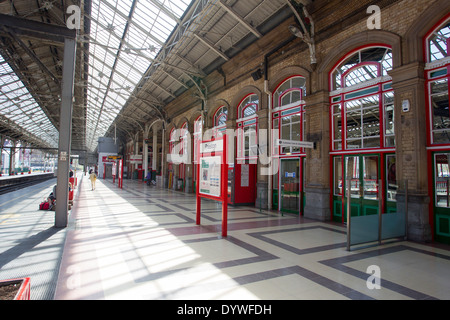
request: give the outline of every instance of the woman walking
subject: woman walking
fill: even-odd
[[[95,190],[95,184],[97,177],[96,173],[91,168],[90,173],[89,179],[91,180],[92,191],[93,190]]]

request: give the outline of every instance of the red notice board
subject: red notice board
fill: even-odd
[[[204,198],[222,202],[222,236],[227,237],[227,206],[228,208],[227,197],[228,169],[227,158],[227,136],[225,135],[221,139],[206,141],[202,141],[198,146],[197,180],[196,201],[196,224],[200,226],[201,218],[201,199]]]

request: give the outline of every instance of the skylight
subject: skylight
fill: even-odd
[[[190,4],[190,0],[140,0],[136,1],[126,0],[93,0],[92,4],[91,17],[91,32],[86,37],[90,44],[88,92],[87,111],[87,148],[92,151],[97,147],[98,138],[104,136],[112,123],[133,93],[138,84],[156,56],[180,21],[180,19]]]
[[[50,121],[39,105],[35,100],[26,87],[23,82],[19,79],[6,60],[0,54],[0,117],[5,118],[14,123],[21,130],[27,132],[33,137],[38,137],[52,148],[58,148],[58,144],[59,136],[58,131]]]

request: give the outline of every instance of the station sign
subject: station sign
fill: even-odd
[[[122,158],[122,156],[118,155],[116,156],[108,156],[108,160],[116,161],[117,160],[121,160]]]
[[[276,145],[279,146],[284,147],[288,147],[307,148],[314,149],[315,147],[315,143],[313,142],[301,141],[287,140],[281,139],[277,139],[276,141]]]
[[[205,153],[222,152],[223,150],[223,140],[216,140],[207,142],[201,144],[200,149],[200,153]]]
[[[141,155],[131,155],[130,158],[130,163],[133,164],[142,164],[143,162],[143,156]]]

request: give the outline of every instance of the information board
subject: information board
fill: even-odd
[[[213,140],[200,143],[197,150],[198,157],[197,184],[196,192],[197,196],[196,207],[196,224],[200,226],[201,216],[201,199],[204,198],[222,202],[222,236],[227,237],[227,224],[228,216],[227,205],[228,207],[227,199],[228,167],[226,159],[227,159],[227,137],[225,134],[222,139]]]
[[[200,171],[200,188],[199,192],[206,195],[218,197],[221,197],[221,176],[222,174],[221,169],[221,165],[222,161],[220,156],[215,156],[213,157],[205,157],[201,158]]]

